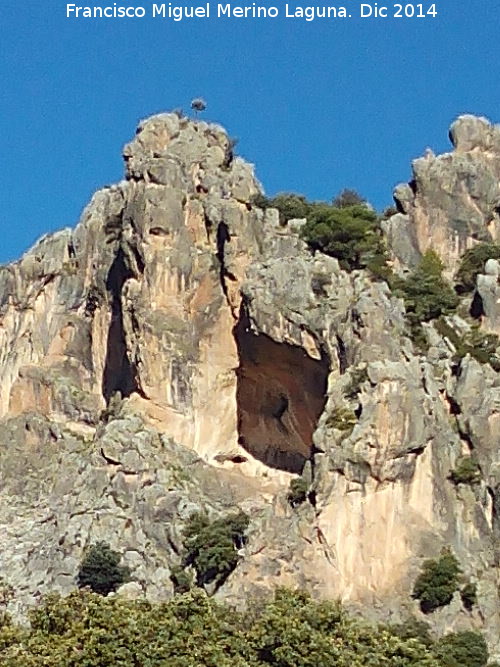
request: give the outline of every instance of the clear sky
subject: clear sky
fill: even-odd
[[[438,18],[412,19],[357,19],[359,0],[344,0],[355,18],[306,22],[298,19],[193,19],[175,23],[160,19],[66,19],[64,0],[0,0],[0,84],[0,148],[2,175],[0,182],[0,262],[16,258],[43,233],[75,224],[94,190],[122,178],[121,148],[133,135],[138,120],[153,113],[180,107],[188,111],[190,99],[201,94],[209,103],[204,118],[222,123],[239,140],[238,152],[253,163],[268,195],[288,189],[315,199],[329,199],[345,186],[357,189],[379,209],[391,203],[393,185],[410,178],[410,162],[429,146],[437,153],[449,148],[447,133],[450,122],[461,113],[477,113],[500,122],[500,77],[499,2],[490,0],[437,0]],[[153,0],[119,0],[117,4],[150,6]],[[113,0],[80,0],[77,4],[113,5]],[[283,13],[286,0],[261,0],[260,5],[278,5]]]

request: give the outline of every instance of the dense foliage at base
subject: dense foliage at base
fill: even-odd
[[[305,593],[279,590],[272,601],[253,602],[246,613],[242,614],[216,602],[198,588],[164,603],[155,605],[144,601],[127,601],[117,596],[104,598],[89,591],[77,591],[63,599],[54,595],[48,597],[30,613],[31,627],[15,626],[5,619],[0,629],[0,664],[4,667],[109,667],[113,665],[124,667],[299,667],[447,667],[483,667],[487,661],[487,650],[482,636],[473,632],[450,634],[434,644],[419,623],[400,626],[375,628],[351,617],[336,602],[315,602]]]

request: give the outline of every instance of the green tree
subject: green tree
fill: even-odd
[[[374,211],[367,206],[359,205],[337,208],[326,205],[315,205],[301,231],[301,235],[313,251],[319,251],[337,258],[341,267],[347,270],[369,268],[371,263],[386,263],[386,252],[383,238],[380,230],[378,217]]]
[[[307,593],[280,589],[276,591],[274,600],[268,603],[248,631],[247,636],[260,664],[278,667],[317,667],[321,666],[352,667],[438,667],[438,663],[424,645],[414,639],[403,640],[384,630],[376,630],[349,617],[338,602],[314,602]]]
[[[462,293],[472,292],[476,286],[476,279],[478,274],[483,272],[485,264],[488,259],[500,259],[500,244],[490,243],[480,243],[467,250],[462,256],[460,265],[456,274],[457,289]]]
[[[348,615],[338,602],[312,600],[308,594],[298,591],[278,590],[271,601],[248,601],[250,610],[243,615],[209,597],[200,589],[195,589],[158,605],[143,601],[129,601],[116,596],[106,598],[86,590],[77,590],[65,598],[55,595],[45,598],[30,615],[31,627],[0,628],[0,664],[4,667],[105,667],[113,665],[124,667],[304,667],[440,667],[444,665],[476,667],[483,666],[484,648],[480,636],[446,638],[436,646],[427,646],[411,632],[397,636],[387,629],[372,627]],[[435,651],[448,660],[450,656],[466,662],[444,662],[436,657]]]
[[[451,481],[456,485],[461,484],[473,485],[479,483],[481,480],[481,473],[477,461],[471,456],[463,456],[458,459],[456,467],[451,471],[450,476]]]
[[[303,503],[307,500],[308,484],[302,477],[298,477],[291,480],[287,497],[288,502],[293,508]]]
[[[470,582],[464,586],[460,592],[461,597],[463,605],[470,612],[477,601],[477,584]]]
[[[428,624],[412,616],[402,623],[389,625],[387,628],[391,633],[405,640],[412,639],[412,638],[417,640],[425,646],[430,647],[433,643]]]
[[[332,202],[332,206],[338,208],[342,208],[359,205],[365,205],[366,201],[355,189],[344,188],[340,193],[333,198]]]
[[[438,560],[426,560],[423,564],[422,570],[415,583],[413,593],[413,597],[419,600],[421,608],[424,613],[429,613],[440,607],[450,603],[454,594],[458,589],[460,569],[457,559],[448,549],[444,549]]]
[[[77,583],[80,588],[89,587],[93,591],[102,595],[106,595],[115,590],[129,579],[130,571],[128,567],[120,566],[121,557],[119,553],[111,549],[109,545],[105,542],[101,541],[91,546],[86,552],[82,561],[77,577]]]
[[[31,616],[31,629],[17,630],[17,635],[11,634],[8,645],[4,640],[6,633],[0,630],[0,664],[4,667],[107,667],[113,665],[124,667],[230,667],[254,667],[247,659],[247,643],[237,615],[229,607],[221,606],[206,597],[205,593],[197,589],[185,595],[179,595],[167,603],[154,605],[144,601],[126,601],[117,596],[105,598],[88,591],[77,591],[65,598],[54,596],[45,599]]]
[[[436,655],[443,667],[486,667],[488,660],[488,651],[486,643],[483,636],[479,633],[472,631],[463,631],[465,632],[451,633],[440,639],[435,650]]]
[[[411,323],[416,324],[429,321],[448,313],[453,312],[458,304],[458,296],[442,275],[443,265],[438,255],[432,250],[428,250],[423,256],[418,267],[405,280],[395,279],[393,285],[395,293],[404,299],[407,316]]]
[[[290,219],[302,219],[307,217],[314,205],[310,202],[302,195],[294,193],[285,192],[277,194],[274,198],[268,198],[261,194],[254,196],[251,202],[262,209],[275,208],[278,210],[280,223],[284,226]]]
[[[183,544],[185,549],[185,555],[183,561],[184,566],[192,565],[196,570],[198,586],[214,582],[217,588],[223,583],[236,566],[239,559],[237,551],[245,544],[246,539],[245,535],[249,522],[248,516],[242,512],[210,521],[204,512],[192,514],[185,528]]]

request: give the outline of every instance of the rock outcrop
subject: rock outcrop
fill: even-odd
[[[394,196],[399,213],[386,221],[386,234],[396,259],[401,266],[413,266],[427,249],[432,248],[438,251],[450,274],[464,251],[478,241],[497,241],[500,237],[500,127],[491,125],[486,119],[467,115],[459,117],[452,125],[449,134],[454,148],[453,152],[436,156],[429,150],[424,157],[414,160],[412,165],[413,177],[409,184],[400,185],[395,189]]]
[[[133,573],[134,589],[155,600],[171,596],[170,568],[179,562],[183,522],[200,507],[214,515],[238,506],[250,515],[249,539],[236,569],[216,594],[239,604],[247,594],[260,595],[277,585],[305,586],[318,596],[339,597],[380,619],[397,619],[419,611],[410,591],[422,561],[449,545],[459,559],[465,579],[478,584],[478,603],[471,613],[462,607],[458,594],[452,605],[431,615],[435,631],[481,627],[495,651],[500,627],[498,588],[500,480],[500,376],[493,368],[468,356],[457,362],[453,343],[432,324],[423,325],[430,345],[425,355],[410,340],[402,301],[364,271],[345,272],[331,256],[310,253],[298,234],[301,220],[281,226],[277,210],[262,210],[251,202],[260,188],[250,165],[233,155],[231,141],[220,127],[164,113],[144,121],[125,150],[126,180],[96,193],[77,227],[43,238],[17,262],[0,268],[0,523],[3,536],[0,569],[17,591],[13,607],[21,612],[43,592],[71,590],[84,547],[101,538],[120,550]],[[412,184],[395,191],[400,212],[385,223],[396,265],[409,269],[429,246],[438,250],[451,273],[461,252],[477,239],[497,239],[500,166],[500,132],[483,120],[464,116],[452,126],[453,154],[416,160]],[[498,266],[488,264],[477,288],[495,330]],[[473,452],[479,464],[481,482],[471,487],[448,479],[459,458]],[[286,499],[289,479],[300,472],[311,483],[309,501],[292,510]],[[471,330],[472,322],[455,315],[446,324],[461,334]]]

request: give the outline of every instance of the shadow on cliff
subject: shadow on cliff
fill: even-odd
[[[237,404],[239,443],[256,458],[270,467],[301,474],[306,461],[311,457],[313,446],[312,436],[326,402],[327,381],[330,367],[329,360],[324,352],[318,361],[309,357],[302,347],[276,342],[266,335],[252,333],[244,305],[242,306],[239,321],[234,330],[240,362],[237,371]]]
[[[111,296],[111,320],[108,332],[106,354],[103,376],[102,389],[104,398],[108,404],[111,397],[118,390],[124,398],[139,390],[136,378],[136,370],[134,364],[130,362],[127,352],[123,316],[123,311],[121,297],[122,289],[126,281],[133,277],[133,273],[127,266],[123,250],[120,248],[117,253],[108,273],[106,287]]]

